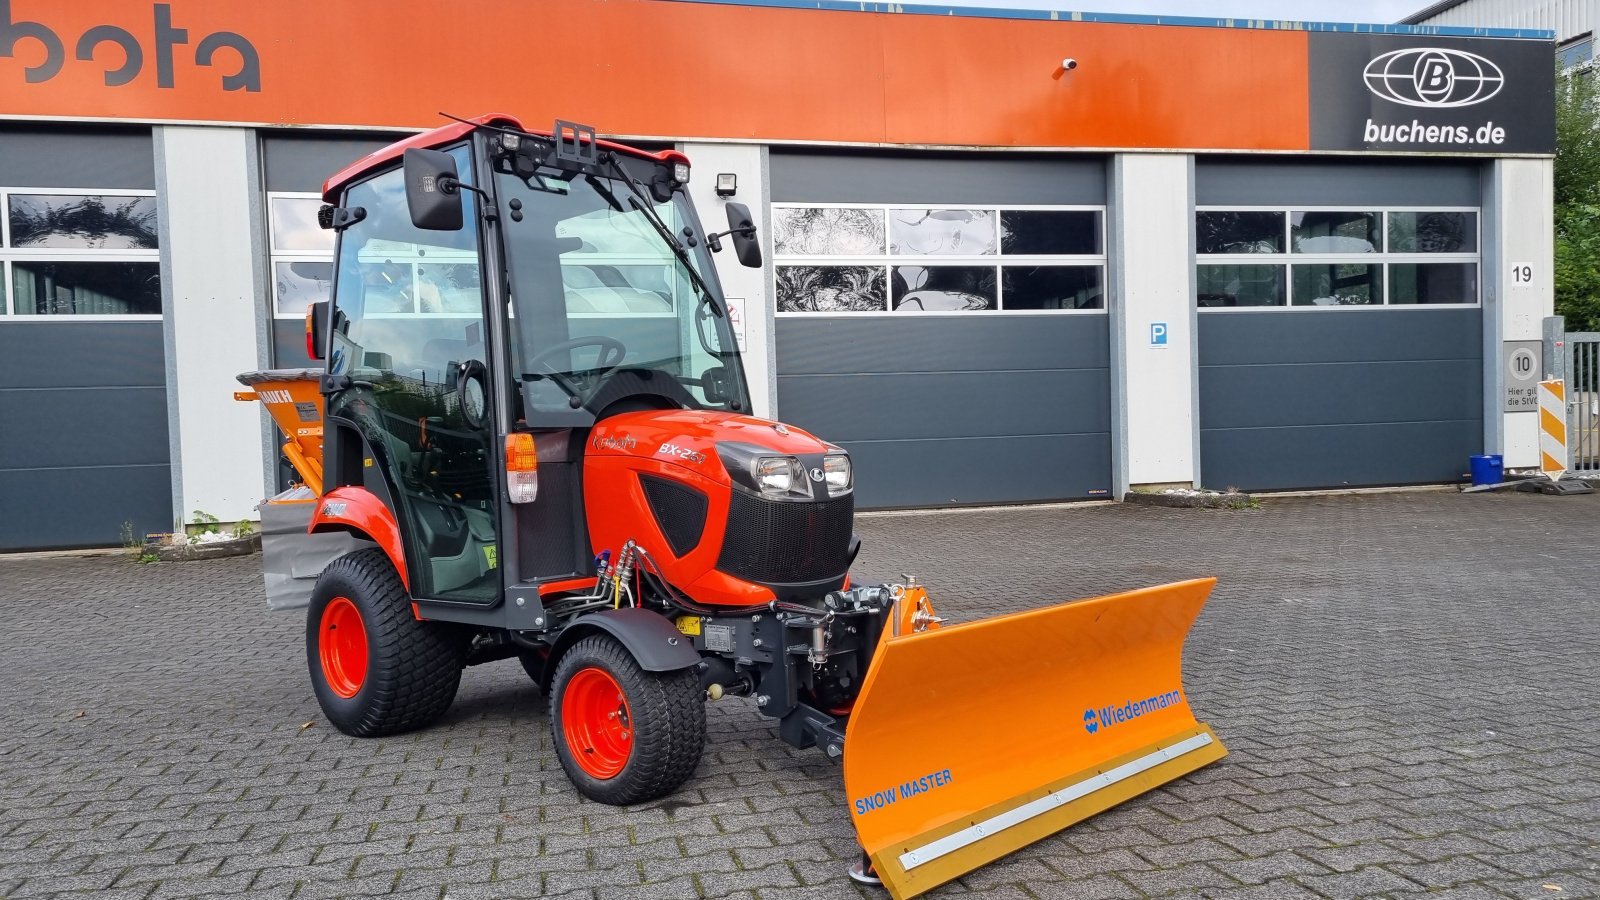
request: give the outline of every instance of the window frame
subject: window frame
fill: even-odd
[[[1323,312],[1383,309],[1423,310],[1478,309],[1483,307],[1483,207],[1444,205],[1231,205],[1210,204],[1194,206],[1193,215],[1209,212],[1272,212],[1284,216],[1284,251],[1279,253],[1225,254],[1201,254],[1196,247],[1192,255],[1192,270],[1197,278],[1199,265],[1259,265],[1284,267],[1284,304],[1279,306],[1213,307],[1199,306],[1195,282],[1191,283],[1191,305],[1201,313]],[[1373,253],[1296,253],[1293,247],[1293,215],[1297,212],[1378,213],[1382,246]],[[1297,265],[1350,265],[1355,264],[1381,266],[1382,303],[1323,306],[1294,303],[1293,268]],[[1389,252],[1389,214],[1394,213],[1436,213],[1473,213],[1476,251],[1449,253]],[[1471,303],[1391,303],[1393,282],[1390,266],[1427,263],[1471,263],[1476,269],[1477,298]]]
[[[161,263],[162,251],[159,246],[155,249],[33,248],[15,248],[11,246],[10,196],[17,195],[135,197],[155,199],[158,205],[158,245],[161,234],[159,200],[156,190],[121,188],[79,188],[0,185],[0,324],[86,322],[159,322],[165,320],[166,290],[163,284],[163,312],[158,314],[142,313],[114,314],[20,314],[15,311],[16,300],[12,267],[14,262],[68,263],[79,262],[107,262],[112,263],[147,262]]]
[[[279,263],[294,263],[298,262],[327,263],[332,267],[336,261],[337,246],[336,239],[326,255],[304,250],[280,250],[277,243],[273,217],[273,201],[278,199],[301,200],[314,200],[322,204],[322,194],[318,192],[298,191],[266,191],[264,195],[265,201],[263,206],[267,241],[268,264],[266,268],[268,284],[267,295],[270,299],[273,320],[304,321],[306,311],[284,313],[277,308],[277,280],[276,271]]]
[[[1014,316],[1106,315],[1113,298],[1108,279],[1108,252],[1107,209],[1106,205],[973,203],[951,202],[935,203],[772,202],[769,206],[771,214],[780,209],[861,209],[882,211],[884,218],[883,253],[874,255],[827,255],[809,254],[779,255],[775,235],[768,241],[773,271],[768,283],[775,316],[804,318],[927,317],[957,318]],[[892,309],[857,311],[778,311],[777,272],[780,266],[867,267],[883,270],[887,303],[892,304],[892,268],[904,265],[919,265],[927,268],[984,266],[996,270],[996,309],[903,312]],[[995,254],[895,254],[890,251],[893,237],[890,213],[895,210],[951,210],[957,209],[994,211],[997,231]],[[1040,212],[1090,212],[1096,214],[1101,250],[1099,254],[1030,254],[1008,255],[1000,252],[998,229],[1005,211]],[[1007,265],[1098,268],[1100,289],[1104,300],[1100,309],[1005,309],[1002,270]]]

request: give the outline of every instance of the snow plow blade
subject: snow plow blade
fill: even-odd
[[[895,899],[915,896],[1098,813],[1221,758],[1227,752],[1207,726],[1196,721],[1182,689],[1182,643],[1216,581],[1203,578],[921,631],[884,632],[847,726],[843,764],[847,801],[861,846]]]

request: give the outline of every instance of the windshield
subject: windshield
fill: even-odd
[[[649,208],[679,241],[704,283],[715,285],[713,268],[700,237],[688,248],[684,229],[698,226],[681,191],[665,204],[638,200],[624,180],[571,173],[535,175],[531,186],[514,174],[495,175],[504,229],[513,321],[513,364],[522,381],[525,413],[529,426],[585,425],[606,408],[664,406],[749,411],[747,392],[722,300],[704,295],[677,254],[640,207]],[[648,181],[654,167],[640,161],[636,176]]]

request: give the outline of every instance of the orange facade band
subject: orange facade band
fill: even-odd
[[[380,8],[353,0],[287,0],[253,5],[174,0],[168,2],[0,0],[0,117],[414,128],[439,125],[438,111],[514,110],[529,122],[569,117],[621,135],[911,146],[1300,150],[1310,147],[1306,32],[1004,19],[735,6],[650,0],[485,0],[464,4],[432,0],[387,0]]]

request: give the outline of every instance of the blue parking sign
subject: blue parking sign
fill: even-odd
[[[1150,327],[1150,341],[1152,346],[1163,346],[1167,345],[1168,332],[1167,323],[1152,323]]]

